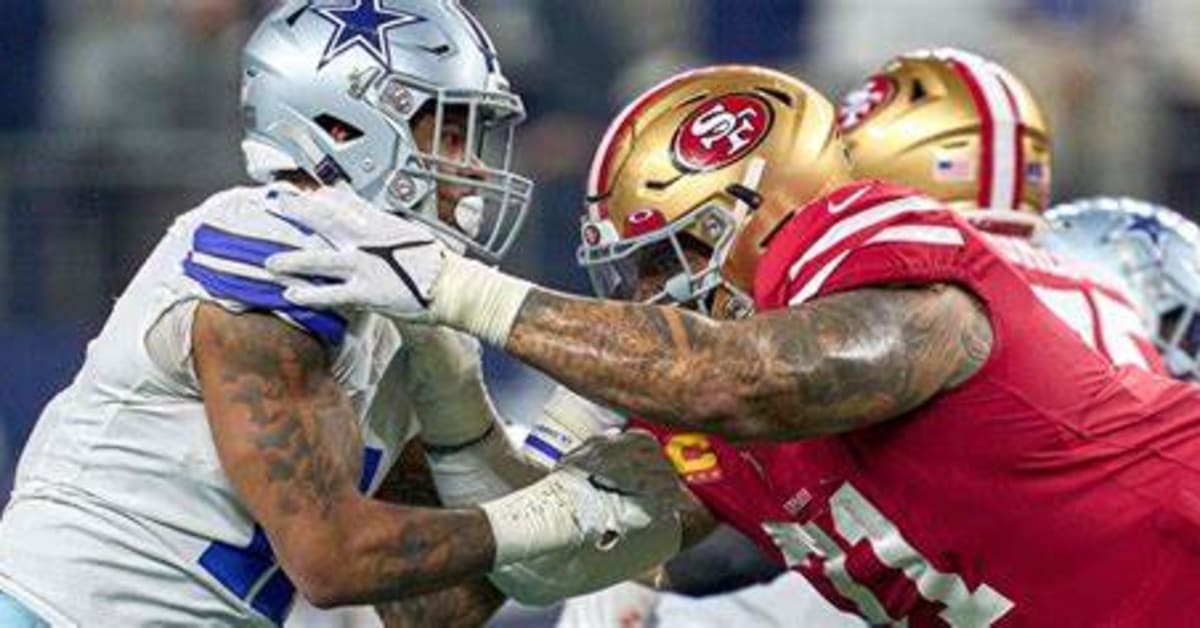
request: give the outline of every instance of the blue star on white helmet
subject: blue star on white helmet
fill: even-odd
[[[1150,240],[1153,246],[1153,249],[1160,259],[1163,254],[1163,239],[1166,228],[1155,214],[1143,215],[1135,215],[1131,216],[1129,224],[1124,229],[1127,234],[1141,234]]]
[[[380,5],[381,0],[354,0],[353,6],[342,2],[333,6],[313,8],[313,12],[335,25],[335,30],[326,46],[318,67],[322,67],[343,53],[357,46],[362,48],[382,65],[390,68],[392,64],[391,49],[385,34],[388,30],[425,21],[422,17],[401,11],[386,8]]]

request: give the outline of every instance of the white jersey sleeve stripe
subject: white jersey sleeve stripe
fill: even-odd
[[[802,288],[788,302],[789,306],[797,306],[805,302],[817,293],[832,274],[841,264],[852,250],[847,250],[831,260],[808,280]]]
[[[864,244],[891,243],[962,247],[965,243],[964,235],[954,226],[899,225],[883,229],[867,240]],[[852,248],[843,252],[820,268],[789,301],[789,306],[796,306],[805,302],[817,294],[832,275],[856,248]]]
[[[963,235],[958,228],[951,226],[899,225],[886,228],[867,240],[867,244],[884,243],[907,243],[954,246],[962,246],[965,242]]]
[[[850,216],[834,225],[823,234],[812,246],[807,249],[802,257],[790,267],[788,274],[789,280],[795,280],[802,272],[807,264],[822,254],[854,235],[904,213],[913,212],[936,211],[944,209],[936,201],[923,197],[905,197],[900,199],[884,203],[872,208]]]

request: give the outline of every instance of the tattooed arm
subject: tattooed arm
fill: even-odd
[[[794,309],[763,313],[740,321],[717,322],[677,308],[588,300],[532,288],[517,314],[505,349],[585,396],[652,420],[684,429],[715,433],[732,440],[786,440],[847,431],[900,415],[973,375],[991,352],[991,325],[975,300],[961,289],[939,284],[931,287],[861,289],[822,298]]]
[[[324,349],[311,337],[270,316],[251,313],[237,316],[207,303],[198,307],[193,325],[193,359],[215,443],[223,467],[251,515],[263,526],[284,569],[309,601],[320,607],[391,600],[438,589],[485,573],[493,564],[495,545],[487,517],[481,510],[444,510],[395,505],[361,496],[356,486],[362,460],[360,438],[350,403],[332,378]]]
[[[483,626],[503,602],[506,597],[485,578],[479,578],[450,588],[409,598],[404,600],[375,605],[385,628],[399,628],[433,626]],[[376,494],[377,498],[393,503],[430,506],[440,506],[441,502],[430,475],[430,471],[420,443],[413,440],[403,451]]]

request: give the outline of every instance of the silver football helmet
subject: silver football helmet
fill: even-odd
[[[1090,198],[1056,206],[1044,214],[1052,229],[1043,236],[1042,246],[1067,258],[1075,260],[1122,282],[1137,301],[1147,325],[1168,369],[1178,378],[1200,379],[1200,228],[1179,214],[1167,208],[1128,198]]]
[[[325,185],[348,185],[375,206],[417,218],[487,261],[496,262],[512,245],[530,203],[532,182],[510,171],[514,128],[525,118],[524,106],[501,72],[493,46],[477,21],[453,0],[286,0],[262,22],[245,47],[242,102],[245,125],[244,151],[250,176],[263,183],[286,171],[302,170]],[[443,146],[443,123],[452,115],[466,123],[461,152],[454,154]],[[418,121],[433,120],[432,145],[423,150],[413,138]],[[438,208],[439,185],[458,194],[452,213]]]

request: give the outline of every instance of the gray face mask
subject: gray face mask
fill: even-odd
[[[645,234],[625,239],[597,236],[603,230],[585,220],[583,227],[583,242],[577,251],[577,262],[588,271],[594,293],[601,297],[622,300],[638,300],[645,303],[679,305],[711,316],[714,295],[719,288],[725,290],[747,316],[752,310],[752,300],[722,278],[720,270],[736,231],[736,218],[731,212],[715,204],[695,211],[684,218]],[[715,243],[712,251],[704,255],[705,261],[701,266],[689,261],[687,254],[689,231],[700,225],[712,236]],[[663,278],[659,289],[648,295],[639,287],[647,276]]]

